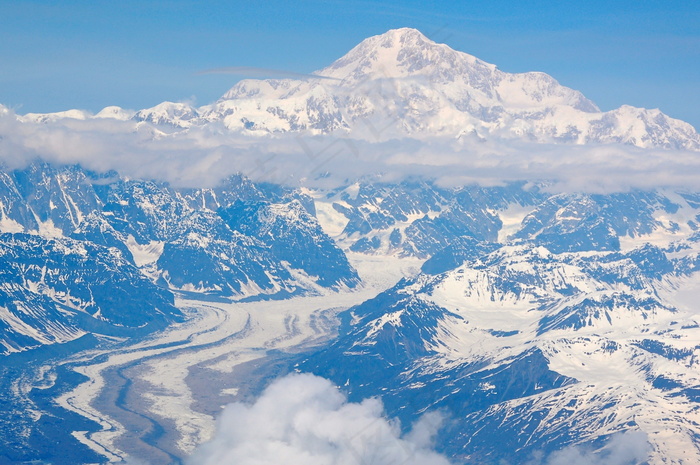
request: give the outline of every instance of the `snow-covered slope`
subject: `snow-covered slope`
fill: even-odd
[[[464,186],[449,188],[418,180],[399,183],[354,182],[331,191],[298,189],[256,183],[237,175],[215,188],[172,188],[162,183],[87,172],[79,167],[35,163],[25,169],[0,172],[0,260],[5,262],[0,273],[0,340],[6,352],[24,351],[42,345],[67,342],[89,333],[129,335],[126,327],[152,322],[165,324],[177,314],[167,306],[173,292],[237,300],[276,299],[354,289],[360,282],[345,253],[363,254],[379,268],[406,256],[427,259],[418,278],[406,280],[345,314],[339,339],[298,366],[332,378],[358,398],[381,395],[390,411],[409,424],[423,408],[446,407],[458,420],[444,433],[442,447],[453,457],[477,461],[497,457],[517,461],[536,451],[579,443],[597,444],[617,431],[644,430],[654,447],[654,465],[697,459],[693,408],[697,404],[695,368],[698,318],[692,305],[700,262],[700,196],[694,192],[640,191],[612,194],[553,194],[534,184],[516,183],[492,187]],[[665,437],[659,425],[678,431],[674,438]]]
[[[574,446],[597,450],[622,433],[640,433],[635,453],[645,457],[649,443],[649,464],[690,464],[700,461],[697,364],[700,318],[697,307],[700,255],[698,225],[700,203],[696,194],[685,192],[632,192],[606,195],[552,194],[515,185],[493,188],[437,189],[429,184],[385,186],[356,184],[324,197],[347,222],[334,219],[338,239],[354,245],[364,237],[375,238],[378,246],[364,251],[376,255],[406,253],[399,241],[392,247],[390,231],[399,224],[403,238],[414,222],[461,224],[458,218],[444,214],[458,201],[481,226],[492,224],[499,234],[459,228],[431,234],[448,244],[425,262],[420,276],[407,280],[344,314],[338,340],[302,361],[297,367],[331,378],[357,399],[381,395],[391,414],[399,416],[407,425],[422,411],[441,408],[451,419],[440,437],[438,447],[459,463],[529,463],[535,456]]]
[[[685,238],[698,229],[699,202],[693,194],[685,193],[638,191],[605,195],[601,194],[551,194],[535,185],[516,183],[493,187],[467,186],[444,188],[429,182],[412,182],[394,184],[359,182],[328,192],[314,191],[319,219],[333,238],[346,249],[367,254],[407,256],[426,258],[439,254],[447,259],[443,251],[459,255],[465,241],[504,243],[510,240],[533,241],[554,251],[616,250],[629,247],[639,237],[663,247]]]
[[[329,377],[359,398],[380,394],[392,413],[409,422],[425,409],[443,409],[454,420],[440,436],[440,447],[460,463],[525,463],[537,453],[560,449],[571,444],[597,444],[618,432],[643,431],[652,447],[650,464],[697,463],[700,459],[697,393],[698,312],[693,306],[675,305],[665,298],[688,281],[683,273],[677,273],[659,249],[649,246],[625,254],[600,252],[553,254],[544,247],[532,245],[506,245],[492,252],[485,252],[449,271],[402,281],[396,287],[351,310],[345,317],[340,339],[303,362],[299,367]]]
[[[128,110],[122,108],[117,106],[109,106],[104,108],[93,117],[98,118],[108,118],[120,120],[124,121],[134,118],[135,112]]]
[[[648,110],[625,106],[609,112],[602,112],[579,92],[561,85],[549,75],[539,72],[512,74],[501,71],[496,66],[432,41],[414,29],[402,28],[366,39],[347,54],[316,74],[332,79],[280,80],[245,80],[238,83],[216,103],[197,110],[205,121],[222,121],[230,129],[253,132],[309,131],[313,133],[327,133],[337,131],[372,140],[385,140],[398,136],[424,137],[461,135],[475,133],[481,137],[523,138],[545,142],[588,143],[622,143],[645,147],[700,149],[700,138],[690,124],[670,118],[657,110]],[[182,127],[188,124],[175,117],[170,124]],[[187,121],[191,121],[194,109],[187,109]]]
[[[181,128],[187,128],[198,123],[200,116],[196,109],[185,103],[163,102],[154,107],[138,111],[132,118],[137,121],[147,121],[156,125],[172,125]]]
[[[117,250],[71,239],[46,239],[37,235],[1,233],[0,238],[0,355],[23,351],[43,345],[68,342],[89,333],[95,333],[128,336],[162,328],[182,314],[174,306],[174,298],[170,292],[155,285]]]
[[[50,123],[64,118],[71,119],[83,120],[91,118],[92,116],[89,111],[74,109],[64,111],[51,113],[28,113],[20,117],[19,120],[24,122],[41,123]]]

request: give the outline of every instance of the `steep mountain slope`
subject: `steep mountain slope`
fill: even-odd
[[[440,437],[440,448],[462,463],[524,463],[539,452],[557,450],[571,444],[596,444],[617,432],[644,431],[653,448],[651,464],[692,463],[700,460],[700,447],[695,439],[700,433],[695,405],[699,379],[695,371],[698,337],[697,312],[691,307],[672,307],[660,294],[665,286],[662,276],[680,284],[684,279],[658,249],[651,246],[625,254],[605,252],[553,254],[541,246],[503,246],[493,252],[485,251],[448,272],[402,281],[392,289],[351,310],[343,319],[340,339],[300,364],[298,368],[327,376],[359,398],[380,394],[391,412],[409,425],[419,411],[444,409],[452,420]],[[661,259],[651,274],[646,264]]]
[[[698,228],[696,219],[698,203],[688,194],[641,191],[606,195],[596,194],[550,194],[538,186],[515,183],[497,187],[466,186],[455,188],[441,188],[429,182],[403,182],[398,184],[357,183],[325,193],[321,191],[314,193],[319,219],[329,232],[345,249],[369,254],[427,258],[447,249],[458,252],[465,240],[472,241],[504,242],[508,240],[534,241],[555,251],[617,250],[621,247],[620,240],[626,244],[643,236],[666,247],[671,241],[684,239]]]
[[[451,415],[439,446],[451,456],[468,463],[527,460],[531,454],[577,444],[598,444],[618,432],[643,430],[653,447],[655,465],[698,459],[694,413],[698,381],[695,372],[697,315],[685,296],[700,264],[700,201],[696,193],[663,191],[610,194],[550,194],[541,186],[519,183],[495,187],[465,186],[446,189],[422,180],[392,184],[358,182],[330,191],[294,190],[234,177],[214,189],[176,189],[159,182],[124,179],[113,173],[98,175],[74,166],[33,165],[23,170],[2,173],[0,256],[7,262],[2,266],[0,335],[5,353],[70,341],[87,334],[128,337],[162,327],[180,316],[172,306],[172,291],[248,300],[287,297],[356,287],[360,281],[344,252],[371,254],[378,263],[398,257],[427,257],[419,277],[408,279],[343,315],[338,339],[297,366],[331,378],[354,398],[382,396],[390,412],[410,424],[424,409],[445,408]],[[676,431],[670,439],[663,428]]]
[[[304,208],[300,201],[295,199],[286,204],[273,204],[266,202],[246,203],[239,201],[228,207],[220,210],[220,215],[231,229],[259,239],[278,259],[288,263],[295,269],[302,270],[313,278],[320,285],[326,287],[347,286],[351,288],[357,284],[359,278],[354,271],[350,272],[351,267],[344,253],[324,232],[315,217]]]
[[[267,105],[270,122],[258,123],[254,116],[246,121],[250,129],[265,129],[267,123],[271,129],[309,129],[326,132],[338,129],[360,130],[356,123],[365,119],[371,124],[390,123],[395,120],[402,129],[399,133],[417,134],[424,133],[457,135],[492,122],[493,129],[503,126],[504,115],[512,119],[519,115],[533,117],[538,112],[559,106],[570,107],[583,112],[595,112],[598,108],[578,92],[564,87],[543,73],[508,74],[470,55],[452,50],[445,45],[432,42],[416,30],[404,28],[366,39],[347,54],[317,74],[331,79],[303,81],[283,80],[256,81],[245,80],[235,86],[208,112],[206,106],[202,117],[207,118],[225,109],[233,114],[225,116],[229,127],[242,126],[234,121],[236,108],[245,109],[252,101],[271,100]],[[518,114],[508,114],[510,108],[518,108]],[[383,131],[381,124],[374,129]]]
[[[513,185],[505,189],[456,189],[460,196],[469,193],[469,205],[495,217],[498,243],[493,235],[435,234],[449,243],[424,263],[422,275],[408,279],[343,315],[338,340],[300,362],[296,368],[329,377],[356,399],[380,395],[391,413],[408,425],[422,412],[439,408],[451,418],[439,438],[439,447],[460,464],[527,463],[535,457],[574,445],[596,449],[623,432],[640,432],[646,439],[633,446],[645,457],[645,442],[650,443],[650,464],[694,463],[700,459],[696,369],[698,350],[697,274],[699,253],[697,220],[700,204],[693,193],[644,192],[604,195],[564,194],[524,191]],[[381,212],[387,218],[364,234],[371,235],[388,228],[403,213],[391,214],[394,197],[413,204],[407,186],[382,187],[354,186],[326,198],[345,206],[335,210],[351,220],[335,231],[342,240],[356,215]],[[443,189],[432,215],[437,219],[455,194]],[[401,249],[382,248],[368,254],[401,253]],[[417,190],[429,198],[435,191],[427,184]],[[353,228],[355,241],[362,228]]]
[[[181,312],[174,307],[174,299],[171,293],[155,285],[148,279],[116,249],[68,239],[46,239],[37,235],[2,233],[0,237],[0,355],[21,351],[47,344],[67,342],[89,333],[122,336],[141,334],[165,327],[169,323],[181,317]]]
[[[306,196],[285,188],[259,188],[243,177],[233,177],[216,189],[173,189],[159,182],[120,179],[115,173],[96,175],[75,166],[57,166],[37,162],[22,170],[0,172],[0,235],[0,254],[5,262],[1,271],[2,305],[0,336],[4,353],[19,351],[45,344],[65,342],[94,331],[112,334],[117,326],[138,328],[153,320],[160,322],[147,327],[161,327],[179,313],[173,306],[173,296],[169,290],[206,293],[235,298],[255,297],[278,298],[299,293],[317,293],[327,289],[354,288],[360,280],[343,253],[323,231],[315,217],[305,209],[314,207]],[[246,216],[236,210],[235,201],[261,205],[258,214]]]

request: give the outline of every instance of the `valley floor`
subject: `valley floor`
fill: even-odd
[[[245,400],[258,391],[273,377],[289,371],[291,354],[313,347],[334,336],[337,313],[374,296],[406,275],[416,274],[420,265],[420,260],[387,260],[358,255],[350,258],[365,282],[363,289],[350,292],[330,292],[322,296],[300,297],[277,301],[238,302],[197,300],[190,297],[177,300],[177,306],[187,314],[187,320],[157,335],[114,350],[95,350],[82,353],[65,363],[90,379],[57,399],[61,406],[99,423],[101,430],[96,432],[73,432],[76,438],[109,461],[142,460],[154,465],[180,462],[213,434],[217,414],[225,404],[238,400]]]

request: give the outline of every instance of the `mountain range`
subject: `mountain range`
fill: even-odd
[[[257,340],[250,352],[269,351],[269,366],[236,365],[232,378],[250,376],[232,391],[220,373],[209,380],[221,393],[248,389],[285,370],[315,373],[331,380],[353,400],[381,397],[388,414],[407,428],[426,411],[441,411],[446,419],[434,446],[456,464],[528,464],[557,450],[576,447],[604,458],[613,439],[631,431],[643,434],[649,465],[700,464],[700,376],[700,317],[696,307],[700,258],[700,192],[666,188],[600,193],[555,191],[548,182],[526,179],[494,185],[442,185],[430,179],[350,179],[328,188],[279,185],[234,175],[214,187],[183,187],[152,179],[134,179],[114,171],[97,172],[78,165],[43,161],[38,159],[0,169],[0,360],[0,402],[8,413],[0,425],[6,443],[0,447],[0,462],[82,460],[121,456],[119,451],[94,448],[87,455],[84,431],[95,413],[60,410],[46,392],[62,396],[77,377],[64,363],[91,359],[101,364],[114,349],[136,354],[141,341],[153,341],[158,350],[175,344],[158,340],[164,329],[198,321],[183,302],[225,303],[224,320],[233,319],[250,304],[289,303],[290,312],[316,296],[331,301],[312,322],[313,343],[299,345],[283,355]],[[331,65],[304,79],[242,80],[215,103],[200,107],[168,102],[136,112],[111,106],[94,115],[81,111],[14,116],[21,124],[50,125],[73,120],[117,120],[161,139],[201,127],[258,140],[284,134],[333,135],[373,142],[441,139],[514,140],[571,145],[627,144],[644,149],[699,151],[700,136],[690,125],[657,111],[625,106],[605,113],[579,92],[563,86],[545,73],[509,74],[470,55],[433,42],[414,29],[398,29],[367,39]],[[374,289],[358,265],[370,262],[374,268],[392,268],[397,263],[420,263],[419,269],[383,287],[361,304],[341,307],[341,297]],[[155,399],[129,406],[129,412],[158,424],[141,437],[187,434],[166,422],[167,431],[148,416]],[[220,409],[224,393],[180,405],[184,419]],[[182,352],[212,351],[255,329],[250,313],[242,331]],[[281,314],[286,334],[272,334],[268,342],[302,335],[298,315]],[[62,428],[75,444],[63,458],[49,445]],[[90,399],[91,408],[103,402],[124,405],[129,381],[113,400]],[[180,370],[208,374],[199,361]],[[318,336],[325,325],[332,328],[325,339]],[[278,314],[270,310],[268,332]],[[116,378],[126,380],[127,362]],[[67,417],[73,426],[55,427]],[[230,360],[216,353],[217,364]],[[184,457],[182,448],[169,457]]]
[[[572,144],[597,144],[620,143],[647,148],[700,150],[700,137],[691,125],[668,116],[659,111],[625,106],[604,113],[579,92],[561,85],[549,75],[539,72],[511,74],[468,54],[434,42],[415,29],[402,28],[366,39],[337,61],[304,79],[242,80],[212,104],[196,108],[186,103],[164,102],[154,107],[133,112],[116,107],[107,107],[95,115],[78,110],[48,114],[26,114],[20,119],[29,122],[45,122],[65,118],[85,119],[106,118],[150,123],[166,133],[207,125],[221,125],[231,131],[252,135],[262,135],[294,132],[350,136],[375,142],[398,138],[467,137],[528,140]]]

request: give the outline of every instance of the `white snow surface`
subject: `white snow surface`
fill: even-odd
[[[151,241],[147,244],[139,244],[132,235],[128,235],[126,245],[134,259],[134,263],[139,267],[143,267],[147,265],[155,263],[161,257],[164,247],[164,241]]]
[[[483,137],[527,138],[545,142],[561,142],[577,144],[600,143],[622,143],[645,147],[700,149],[700,138],[690,124],[670,118],[659,111],[626,106],[604,113],[579,92],[561,85],[549,75],[539,72],[512,74],[501,71],[496,66],[432,41],[415,29],[401,28],[366,39],[341,58],[316,74],[335,79],[302,80],[284,79],[258,80],[247,79],[238,83],[217,102],[200,108],[199,112],[206,121],[222,121],[229,129],[252,133],[307,131],[318,134],[338,131],[369,140],[379,141],[407,135],[412,137],[477,135]]]
[[[114,119],[122,121],[126,121],[134,117],[135,113],[134,111],[124,109],[120,107],[116,106],[107,106],[101,110],[101,111],[94,115],[95,118],[105,118]]]

